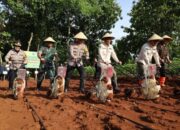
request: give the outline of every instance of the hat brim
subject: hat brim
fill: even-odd
[[[14,46],[19,47],[21,47],[21,45],[14,44]]]
[[[54,44],[56,42],[52,41],[43,41],[46,43],[53,43]]]
[[[75,39],[84,40],[84,41],[88,39],[82,38],[73,38]]]
[[[103,37],[102,40],[107,39],[115,39],[115,37]]]

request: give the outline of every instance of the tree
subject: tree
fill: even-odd
[[[179,29],[177,27],[179,23],[180,19],[179,15],[180,9],[180,1],[178,0],[170,0],[172,1],[166,0],[157,0],[159,1],[151,0],[140,0],[136,3],[135,1],[131,12],[129,15],[131,16],[130,23],[131,21],[131,25],[128,29],[128,27],[123,27],[125,32],[129,34],[127,36],[122,38],[118,43],[118,48],[126,48],[125,50],[121,50],[120,53],[121,55],[123,52],[125,59],[124,57],[124,61],[129,60],[126,58],[132,55],[137,55],[141,47],[153,33],[157,33],[161,36],[166,35],[164,34],[171,36],[176,40],[178,36],[179,38],[179,34],[177,33]]]
[[[95,45],[93,44],[97,38],[102,36],[104,32],[112,28],[115,23],[119,18],[121,13],[121,9],[114,0],[20,0],[16,1],[12,0],[0,0],[4,6],[4,12],[6,12],[7,16],[6,30],[16,39],[20,39],[23,44],[23,49],[27,49],[27,42],[30,38],[30,34],[33,33],[32,48],[29,50],[36,50],[39,44],[41,44],[43,39],[48,36],[52,36],[57,42],[57,49],[64,48],[61,51],[61,57],[65,59],[67,45],[68,47],[67,41],[80,31],[83,31],[87,36],[89,40],[88,41],[90,49]],[[91,55],[93,54],[93,50],[91,50]]]

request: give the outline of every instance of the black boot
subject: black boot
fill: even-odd
[[[119,93],[120,92],[120,88],[118,86],[115,78],[113,76],[111,80],[112,84],[114,93]]]
[[[65,87],[64,92],[67,92],[69,88],[69,83],[70,79],[68,77],[65,81]]]
[[[42,72],[38,74],[37,81],[37,90],[40,91],[41,90],[41,86],[44,76],[44,72],[43,74]]]
[[[43,81],[39,80],[37,82],[37,90],[40,91],[41,90],[41,86],[42,82]]]
[[[84,93],[85,92],[84,85],[84,79],[80,79],[80,88],[79,88],[81,93]]]

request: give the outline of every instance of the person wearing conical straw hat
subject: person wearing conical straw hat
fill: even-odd
[[[47,37],[44,41],[44,45],[39,49],[38,53],[38,57],[40,60],[40,67],[39,72],[37,78],[37,90],[41,90],[41,86],[43,79],[43,78],[46,72],[47,76],[50,78],[50,82],[52,85],[55,74],[55,67],[54,60],[57,56],[57,51],[54,46],[54,45],[56,41],[51,37]]]
[[[155,62],[158,67],[161,67],[159,60],[159,56],[157,50],[157,45],[159,41],[163,40],[162,37],[158,36],[160,35],[154,34],[148,39],[148,42],[143,45],[137,58],[137,68],[138,74],[139,84],[140,86],[143,81],[145,77],[144,74],[144,66],[147,65],[151,64],[152,62],[153,57],[155,61]]]
[[[84,59],[89,60],[89,52],[87,47],[85,43],[87,39],[87,38],[84,34],[83,32],[80,32],[74,36],[74,42],[70,44],[69,51],[69,56],[68,60],[67,69],[65,80],[65,92],[67,92],[69,88],[69,82],[71,78],[72,73],[74,69],[77,69],[80,75],[80,84],[79,88],[80,92],[84,93],[85,91],[84,85],[85,79],[84,81],[85,76],[83,62],[83,58],[86,58]]]
[[[102,42],[99,46],[98,51],[98,60],[97,64],[100,68],[99,70],[98,68],[99,72],[99,79],[100,77],[100,76],[102,72],[101,73],[101,68],[104,68],[113,66],[111,64],[111,59],[112,57],[114,61],[119,64],[123,64],[122,63],[118,58],[116,54],[112,45],[111,46],[112,40],[115,38],[111,35],[113,34],[107,33],[102,37]],[[115,71],[111,80],[112,86],[113,86],[113,90],[115,93],[120,92],[120,89],[117,84],[117,78],[115,73]]]
[[[171,61],[169,57],[168,42],[169,44],[172,40],[172,38],[170,36],[166,35],[165,34],[162,38],[164,39],[162,41],[158,43],[157,47],[160,58],[161,68],[159,69],[160,73],[159,84],[160,82],[161,87],[164,87],[165,85],[166,77],[165,64],[168,63],[168,64],[172,62]]]
[[[13,89],[13,82],[17,75],[17,70],[22,67],[23,67],[24,64],[27,64],[27,57],[24,51],[22,50],[21,49],[21,45],[20,41],[16,41],[14,45],[14,48],[9,51],[5,57],[6,64],[7,63],[10,65],[10,69],[8,73],[9,87],[9,89]]]

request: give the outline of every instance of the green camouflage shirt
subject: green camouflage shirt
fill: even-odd
[[[40,53],[41,53],[42,58],[44,58],[46,62],[44,63],[46,64],[50,64],[48,63],[55,64],[53,62],[54,58],[57,53],[56,49],[52,47],[52,48],[45,47],[41,47],[39,51],[37,52]],[[43,67],[42,63],[41,62],[41,67]]]

